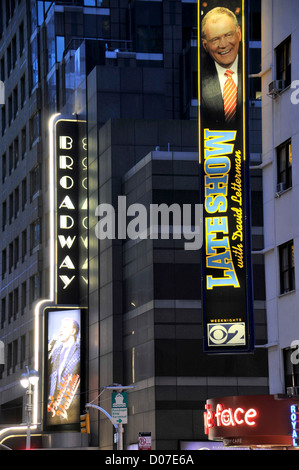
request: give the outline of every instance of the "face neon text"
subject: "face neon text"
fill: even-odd
[[[207,404],[205,408],[204,417],[205,434],[208,434],[210,429],[216,426],[219,427],[223,426],[228,427],[232,427],[241,425],[252,426],[256,425],[256,419],[258,415],[257,410],[253,408],[246,410],[240,407],[236,408],[235,410],[232,408],[224,408],[224,406],[220,404],[217,404],[216,411],[211,410],[211,405]]]
[[[216,216],[213,214],[227,214],[228,206],[227,198],[228,194],[229,174],[231,169],[231,162],[228,156],[234,152],[234,143],[227,143],[236,140],[236,131],[211,131],[205,128],[204,135],[204,144],[205,148],[204,152],[205,194],[205,210],[208,215],[211,214],[211,217],[206,216],[205,225],[206,255],[206,264],[207,268],[216,269],[217,276],[207,275],[206,280],[206,286],[208,290],[218,286],[232,286],[239,289],[240,284],[236,274],[232,256],[232,251],[230,246],[228,216],[226,215]]]

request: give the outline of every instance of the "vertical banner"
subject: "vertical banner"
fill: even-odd
[[[251,269],[251,263],[249,171],[247,153],[247,123],[246,110],[247,92],[246,87],[247,69],[246,62],[247,58],[246,21],[247,13],[245,0],[212,0],[208,2],[198,1],[198,75],[199,97],[199,161],[201,169],[201,200],[204,212],[204,242],[202,252],[202,260],[204,351],[210,353],[230,353],[250,352],[254,345]]]
[[[76,425],[79,421],[80,415],[80,386],[82,381],[81,372],[81,333],[82,325],[80,309],[74,309],[50,307],[46,309],[45,321],[45,335],[46,333],[45,343],[48,347],[46,352],[47,358],[45,365],[45,397],[48,397],[45,401],[46,410],[44,415],[46,428],[54,426]]]
[[[86,231],[87,220],[86,161],[87,152],[85,122],[59,117],[55,123],[55,156],[54,160],[56,166],[55,170],[56,214],[56,304],[80,304],[80,288],[82,284],[82,277],[86,283],[87,275],[86,256],[82,258],[82,253],[86,253],[87,235],[82,236],[82,232]],[[84,191],[86,196],[81,197]]]

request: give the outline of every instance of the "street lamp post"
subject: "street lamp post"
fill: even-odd
[[[28,367],[26,365],[27,372],[22,374],[20,381],[21,385],[26,389],[27,402],[25,408],[27,415],[27,423],[26,446],[26,450],[30,450],[31,436],[30,430],[32,422],[32,407],[33,409],[32,401],[32,397],[33,393],[32,388],[33,386],[37,385],[39,378],[38,373],[34,370],[29,371]]]
[[[117,430],[117,450],[123,450],[123,433],[124,431],[122,423],[115,424],[113,421],[112,416],[105,410],[97,405],[94,405],[90,403],[87,403],[86,406],[87,408],[90,407],[98,409],[100,411],[104,412],[104,413],[110,420],[113,425]],[[113,391],[117,390],[121,391],[135,388],[137,386],[124,386],[120,384],[111,384],[113,385],[105,386],[102,388],[105,390],[113,390]]]

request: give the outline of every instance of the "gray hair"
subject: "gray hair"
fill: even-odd
[[[230,10],[224,7],[216,7],[208,12],[204,17],[202,21],[202,37],[206,39],[206,33],[205,28],[206,30],[206,24],[208,20],[213,20],[211,21],[215,22],[218,20],[220,16],[225,15],[229,16],[233,21],[233,22],[237,29],[239,25],[236,15]]]

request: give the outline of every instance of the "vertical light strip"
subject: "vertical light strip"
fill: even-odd
[[[61,114],[54,114],[49,121],[49,197],[49,272],[49,298],[41,300],[36,304],[34,314],[34,369],[39,372],[40,342],[40,309],[43,304],[54,301],[55,291],[55,235],[55,185],[54,144],[54,120]],[[33,400],[33,423],[38,423],[39,386],[34,387]]]
[[[49,123],[49,219],[49,262],[50,266],[49,273],[50,278],[49,287],[49,298],[39,301],[36,305],[34,311],[34,369],[39,373],[40,339],[40,308],[43,304],[54,301],[55,291],[55,241],[55,188],[54,143],[54,120],[61,114],[57,113],[51,117]],[[39,391],[39,384],[43,384],[41,379],[38,385],[33,388],[33,395],[32,422],[31,431],[37,428],[38,419]],[[13,426],[6,428],[0,429],[0,444],[1,442],[1,436],[6,439],[10,432],[26,431],[27,426]]]
[[[246,58],[247,49],[246,51],[247,34],[246,23],[245,19],[247,15],[247,11],[245,11],[245,0],[242,0],[242,57],[243,65],[242,63],[243,79],[242,77],[243,82],[242,87],[243,85],[243,158],[245,161],[247,157],[246,152],[247,144],[246,123],[247,119],[246,108],[246,80],[247,80],[246,73],[247,69],[246,68],[247,56]]]
[[[201,163],[201,126],[200,117],[201,101],[201,97],[200,76],[200,39],[201,41],[200,34],[200,0],[197,0],[197,52],[198,84],[198,145],[199,159],[199,163]]]

